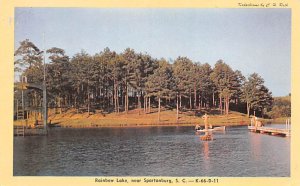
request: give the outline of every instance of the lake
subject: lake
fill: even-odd
[[[49,129],[49,136],[14,137],[14,161],[13,166],[14,176],[193,176],[246,177],[290,177],[290,138],[273,136],[263,134],[248,132],[247,126],[231,127],[227,127],[225,132],[213,132],[214,141],[200,141],[200,134],[195,133],[194,127],[184,127],[148,127],[126,128],[103,128],[87,129],[55,128]],[[272,125],[280,128],[281,125]]]

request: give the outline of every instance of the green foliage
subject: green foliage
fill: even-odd
[[[92,105],[95,108],[99,108],[108,111],[114,111],[119,112],[119,110],[127,112],[132,108],[141,108],[144,102],[144,107],[150,106],[152,100],[152,106],[159,103],[150,98],[157,100],[163,99],[162,103],[174,106],[183,105],[184,108],[199,109],[203,106],[210,107],[214,106],[217,101],[221,109],[224,102],[224,113],[228,114],[230,103],[244,102],[249,109],[258,111],[265,113],[270,111],[272,104],[272,97],[271,93],[265,85],[263,79],[256,73],[250,75],[247,81],[240,71],[234,70],[227,64],[221,60],[217,61],[213,68],[207,63],[202,64],[198,62],[196,63],[186,57],[178,57],[173,63],[163,59],[158,60],[151,57],[150,55],[136,52],[130,48],[125,49],[122,53],[117,53],[107,48],[93,55],[87,53],[82,51],[69,58],[61,48],[54,47],[46,51],[49,57],[46,67],[48,98],[56,107],[63,100],[65,107],[84,107]],[[15,71],[21,71],[22,74],[27,76],[29,82],[43,83],[43,73],[42,52],[29,40],[21,41],[19,47],[15,52]],[[279,103],[273,106],[274,114],[276,110],[280,110],[284,106],[278,106]],[[288,112],[284,110],[283,114],[288,115]],[[146,98],[151,101],[146,104]]]
[[[252,73],[244,83],[243,87],[242,88],[242,99],[247,105],[247,112],[249,117],[251,108],[254,111],[260,111],[262,116],[263,114],[270,110],[272,103],[272,94],[269,90],[264,84],[264,82],[263,78],[258,75],[257,73]]]
[[[15,61],[15,65],[18,70],[20,70],[29,66],[29,68],[34,65],[40,65],[42,62],[42,58],[41,53],[43,52],[31,42],[27,39],[21,42],[20,41],[20,45],[15,52],[14,56],[15,55],[17,59]]]
[[[171,98],[173,90],[172,89],[174,86],[174,81],[172,77],[173,77],[173,71],[170,64],[164,59],[161,59],[159,62],[159,66],[158,68],[154,70],[154,73],[148,77],[148,81],[146,82],[147,92],[148,92],[147,96],[154,96],[160,98]]]
[[[272,110],[267,114],[272,118],[290,117],[291,117],[291,95],[284,97],[275,97],[274,100],[272,107]]]
[[[215,66],[212,73],[211,74],[211,78],[218,92],[220,100],[219,105],[221,105],[219,107],[222,111],[222,97],[224,100],[224,110],[227,115],[229,112],[230,101],[233,99],[238,99],[240,94],[241,94],[241,84],[244,79],[240,71],[233,71],[232,68],[221,60],[219,60],[215,65]]]

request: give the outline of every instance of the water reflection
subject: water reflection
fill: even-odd
[[[213,133],[214,141],[201,141],[198,133],[195,134],[193,127],[141,127],[139,128],[110,128],[88,129],[51,129],[47,137],[14,137],[14,164],[13,170],[15,176],[21,175],[24,176],[28,175],[33,176],[41,175],[46,176],[248,176],[290,176],[290,139],[253,133],[248,132],[247,127],[228,127],[226,133],[218,132]]]
[[[249,135],[250,142],[251,144],[252,154],[252,158],[255,160],[259,160],[261,155],[261,138],[262,137],[258,136],[262,134],[258,134],[256,133],[250,132]]]
[[[206,161],[209,160],[209,142],[208,141],[204,141],[203,144],[203,150],[204,158]]]

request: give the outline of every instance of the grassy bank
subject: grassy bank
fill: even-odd
[[[85,128],[86,127],[115,127],[146,126],[184,126],[189,125],[193,126],[197,124],[204,125],[203,121],[201,118],[204,113],[209,113],[209,123],[213,125],[224,125],[228,126],[241,125],[245,125],[249,124],[250,120],[246,115],[236,112],[230,112],[229,115],[220,115],[219,110],[212,110],[190,111],[180,112],[178,122],[176,119],[176,110],[170,110],[162,109],[160,116],[160,121],[158,121],[158,114],[156,109],[152,109],[150,113],[144,113],[142,109],[139,113],[139,109],[134,110],[130,110],[127,114],[123,112],[118,114],[116,113],[103,114],[105,113],[88,114],[87,112],[83,113],[77,113],[76,109],[72,109],[62,114],[55,114],[53,109],[49,111],[49,117],[48,121],[59,124],[63,127]],[[26,122],[15,121],[14,125],[21,125]],[[28,125],[34,124],[34,119],[32,119],[27,121]]]

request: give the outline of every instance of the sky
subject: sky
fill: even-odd
[[[15,49],[19,46],[19,42],[28,39],[41,49],[55,47],[63,48],[70,57],[83,50],[92,55],[101,51],[106,47],[119,53],[123,52],[128,47],[132,48],[137,52],[147,53],[156,58],[162,58],[175,60],[178,56],[186,56],[195,62],[208,63],[213,67],[220,58],[235,70],[240,70],[246,78],[255,71],[265,80],[265,84],[270,90],[274,96],[285,96],[291,92],[291,9],[252,9],[192,8],[188,9],[156,8],[126,8],[122,9],[112,8],[15,8]],[[43,43],[43,33],[46,37]]]

